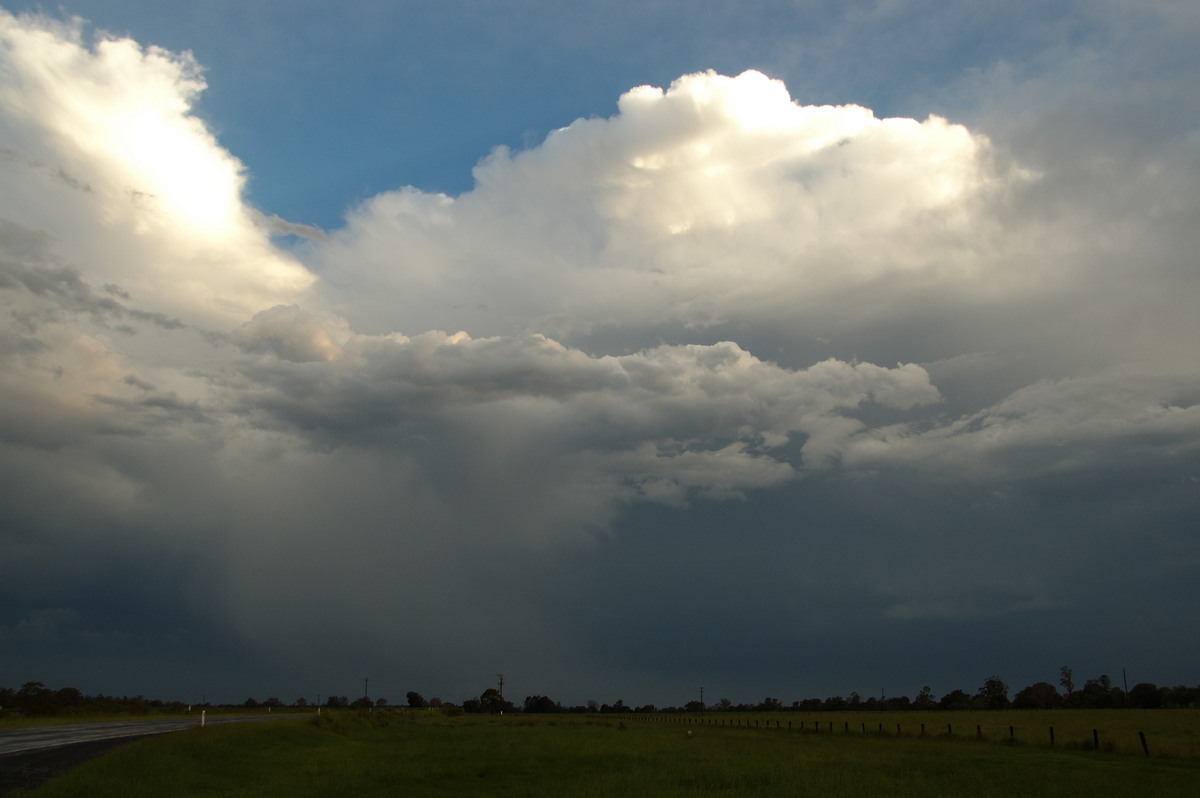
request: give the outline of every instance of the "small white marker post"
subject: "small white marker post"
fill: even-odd
[[[206,711],[202,709],[201,717],[201,721],[200,723],[201,727],[205,726],[206,715]]]

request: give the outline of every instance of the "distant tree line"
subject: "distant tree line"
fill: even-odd
[[[958,688],[937,698],[927,685],[913,697],[904,696],[863,698],[856,691],[844,696],[797,700],[787,704],[777,698],[767,697],[757,704],[734,703],[725,697],[707,706],[700,701],[690,701],[681,706],[627,705],[620,699],[611,704],[591,700],[582,705],[566,706],[544,695],[528,695],[518,708],[495,688],[486,689],[478,698],[469,698],[456,705],[435,697],[427,700],[415,690],[405,694],[408,709],[436,709],[449,713],[638,713],[707,712],[979,710],[1019,709],[1200,708],[1200,686],[1159,687],[1151,683],[1140,683],[1126,691],[1114,685],[1107,674],[1076,685],[1071,667],[1061,667],[1058,687],[1048,682],[1033,683],[1010,696],[1008,685],[997,676],[989,676],[972,695]],[[189,707],[178,701],[166,702],[138,697],[88,696],[73,688],[50,689],[40,682],[27,682],[18,689],[0,688],[0,710],[14,710],[27,714],[47,715],[93,713],[116,713],[183,712]],[[290,707],[367,708],[389,707],[388,699],[363,697],[352,701],[345,696],[330,695],[322,702],[298,698]],[[276,697],[260,701],[249,697],[241,706],[250,708],[290,706]]]
[[[166,702],[155,699],[148,699],[142,695],[128,696],[86,695],[73,686],[50,690],[43,682],[31,681],[25,683],[18,689],[0,687],[0,710],[13,710],[32,715],[48,715],[94,713],[119,714],[144,714],[154,711],[186,711],[186,705],[179,701]]]
[[[685,712],[868,711],[1046,709],[1070,708],[1078,709],[1133,708],[1147,709],[1200,707],[1200,686],[1159,687],[1152,683],[1140,683],[1126,691],[1114,685],[1107,674],[1087,680],[1077,688],[1071,667],[1060,668],[1058,687],[1048,682],[1036,682],[1011,695],[1008,685],[997,676],[989,676],[972,695],[958,688],[939,697],[926,685],[915,697],[901,696],[864,698],[854,691],[847,697],[808,698],[785,704],[781,699],[768,697],[756,704],[734,703],[726,697],[707,705],[697,700],[679,706],[658,707],[652,704],[630,707],[621,699],[611,704],[591,701],[579,706],[565,706],[544,695],[528,695],[519,709],[503,699],[495,689],[489,689],[477,699],[468,699],[460,705],[463,712],[510,712],[516,710],[528,713],[624,713]],[[428,706],[419,693],[409,692],[408,705],[415,708]]]

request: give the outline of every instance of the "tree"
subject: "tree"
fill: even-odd
[[[560,711],[561,707],[551,699],[545,696],[539,695],[525,697],[523,705],[523,711],[527,713],[552,713]]]
[[[41,681],[30,681],[23,684],[21,688],[16,692],[16,697],[21,700],[26,700],[38,697],[49,691]]]
[[[295,700],[294,706],[298,707],[303,708],[308,706],[308,702],[303,696]]]
[[[1024,688],[1015,695],[1012,704],[1014,709],[1054,709],[1064,702],[1054,686],[1046,682],[1038,682]]]
[[[844,709],[846,703],[844,698],[840,696],[833,696],[825,699],[822,705],[822,709],[825,711],[839,711]]]
[[[1060,667],[1060,684],[1066,692],[1068,702],[1072,699],[1074,693],[1073,670],[1069,667],[1065,665]]]
[[[413,708],[424,708],[428,706],[428,704],[422,695],[415,691],[408,691],[406,695],[408,707]]]
[[[1083,708],[1114,708],[1119,706],[1123,703],[1124,693],[1118,688],[1113,687],[1109,676],[1102,675],[1096,679],[1086,681],[1083,688],[1074,694],[1074,704]]]
[[[493,688],[488,688],[480,695],[479,699],[480,711],[492,714],[501,714],[507,710],[511,711],[512,705],[506,701],[497,689]]]
[[[936,709],[937,703],[933,696],[930,686],[925,685],[922,689],[913,703],[914,708],[923,710]]]
[[[732,707],[732,703],[730,699],[726,698],[721,698],[714,707],[720,711],[729,711]]]
[[[939,700],[939,708],[946,710],[962,710],[971,708],[971,699],[962,689],[957,689],[945,695]]]
[[[987,678],[981,686],[976,698],[981,700],[983,708],[992,710],[1009,708],[1008,687],[999,677],[992,676]]]
[[[1164,695],[1164,703],[1171,708],[1194,708],[1200,701],[1200,686],[1193,689],[1181,684],[1171,688],[1161,688]]]
[[[81,691],[73,687],[65,687],[54,691],[53,700],[56,707],[79,707],[84,705],[85,699]]]
[[[1156,709],[1162,707],[1164,702],[1162,693],[1157,686],[1151,683],[1139,683],[1129,690],[1128,696],[1130,700],[1130,705],[1135,708]]]
[[[1107,689],[1096,679],[1088,679],[1084,684],[1072,697],[1072,706],[1084,708],[1103,708],[1108,706],[1109,700]]]
[[[23,684],[21,688],[17,690],[13,700],[13,705],[19,707],[27,712],[41,714],[57,714],[56,692],[47,688],[41,681],[31,681]]]

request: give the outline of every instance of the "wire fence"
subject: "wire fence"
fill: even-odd
[[[1151,748],[1145,731],[1140,729],[1119,729],[1103,730],[1097,726],[1082,731],[1075,723],[1066,734],[1051,724],[1041,726],[1009,724],[1001,726],[972,723],[921,721],[863,720],[742,716],[738,713],[706,713],[702,715],[649,713],[633,713],[614,716],[624,720],[657,724],[751,730],[768,730],[801,734],[816,734],[899,739],[923,738],[949,740],[968,740],[1015,745],[1037,745],[1122,754],[1138,753],[1151,757]],[[1173,756],[1179,756],[1180,752],[1172,751]]]

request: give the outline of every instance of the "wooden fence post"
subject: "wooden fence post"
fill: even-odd
[[[1050,742],[1051,746],[1054,746],[1055,742],[1054,727],[1050,725],[1049,730]]]
[[[1143,731],[1138,732],[1139,737],[1145,756],[1150,757],[1150,751],[1146,739],[1145,735]]]

